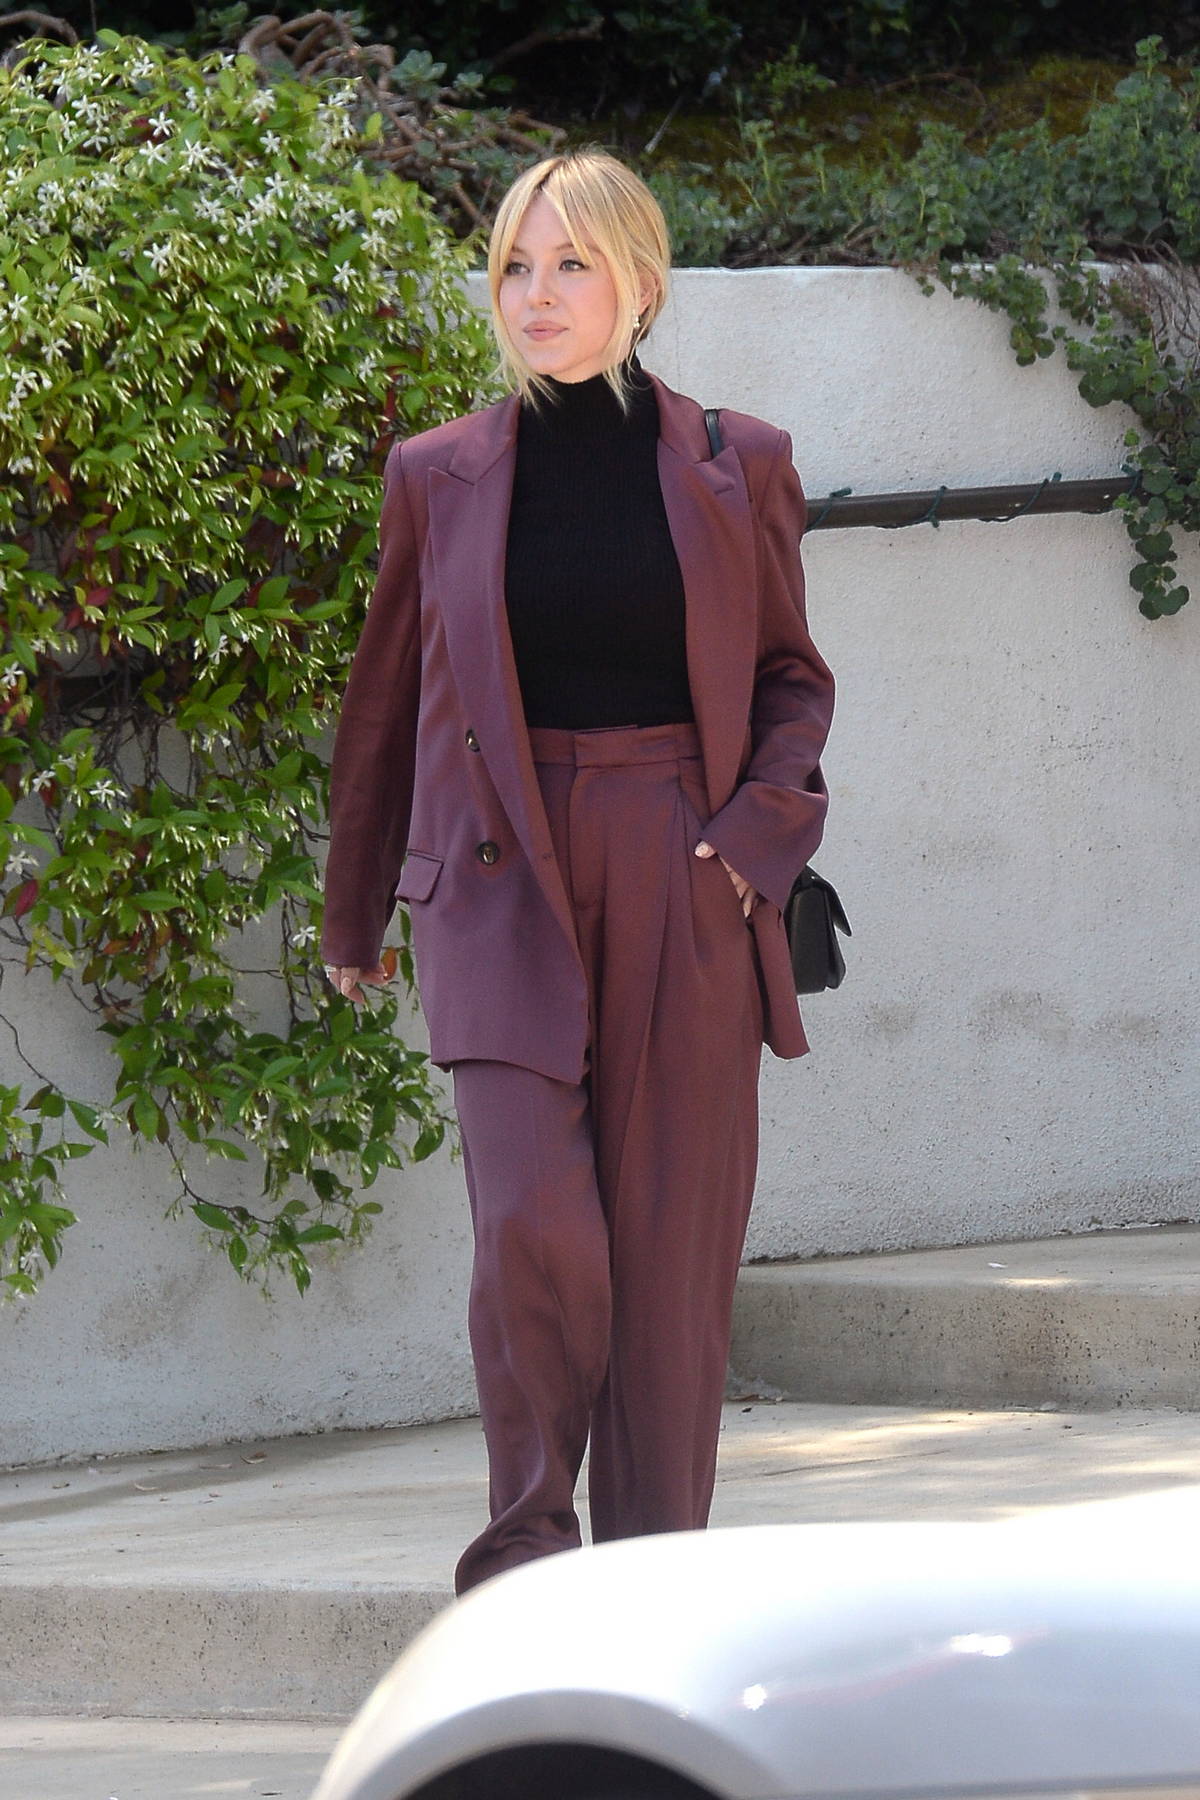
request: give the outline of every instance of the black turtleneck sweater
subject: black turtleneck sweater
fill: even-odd
[[[686,662],[684,590],[661,495],[657,466],[658,408],[652,384],[635,357],[631,366],[637,391],[626,417],[600,374],[578,383],[551,382],[555,399],[520,408],[514,485],[507,543],[505,600],[527,725],[575,729],[685,721],[694,719]]]

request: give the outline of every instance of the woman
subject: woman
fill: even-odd
[[[393,447],[386,466],[377,583],[347,685],[333,756],[323,955],[331,982],[358,1004],[385,977],[379,950],[396,897],[407,901],[432,1062],[451,1072],[476,1241],[468,1321],[490,1468],[490,1523],[458,1561],[457,1593],[518,1562],[580,1543],[573,1491],[590,1435],[589,1501],[593,1540],[705,1526],[710,1505],[735,1282],[755,1179],[760,1045],[788,1058],[805,1053],[781,915],[793,878],[820,840],[827,797],[818,764],[832,712],[833,680],[807,634],[798,546],[806,511],[786,432],[743,414],[723,412],[724,447],[713,460],[701,407],[643,370],[635,351],[665,302],[670,251],[661,211],[644,182],[611,155],[588,149],[546,159],[517,179],[498,211],[488,257],[494,324],[511,395]]]

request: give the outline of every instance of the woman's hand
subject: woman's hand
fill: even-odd
[[[332,986],[357,1005],[365,1003],[366,997],[359,983],[374,985],[385,985],[391,977],[381,962],[368,969],[351,966],[325,965],[325,973]]]
[[[744,916],[748,919],[753,908],[760,896],[754,888],[743,878],[721,857],[720,859],[731,879],[742,905]],[[719,855],[715,848],[702,839],[695,847],[695,854],[704,857]]]

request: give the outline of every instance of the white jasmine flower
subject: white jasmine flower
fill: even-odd
[[[151,245],[146,252],[148,260],[154,265],[157,274],[162,274],[171,257],[171,247],[169,243]]]
[[[31,393],[35,392],[40,384],[38,374],[31,370],[23,368],[17,368],[12,375],[12,388],[10,394],[10,400],[21,400]]]
[[[37,866],[35,857],[28,850],[18,850],[13,853],[6,862],[4,872],[6,878],[20,878],[29,870]]]

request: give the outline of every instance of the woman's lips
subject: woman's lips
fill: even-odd
[[[525,327],[525,334],[535,338],[547,338],[559,335],[565,328],[556,326],[544,325]]]

